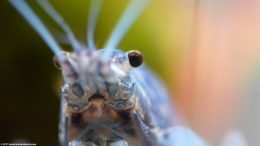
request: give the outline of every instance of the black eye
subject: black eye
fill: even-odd
[[[132,67],[136,67],[140,66],[143,62],[143,56],[139,51],[135,50],[131,51],[128,52],[128,57],[130,64]]]
[[[58,69],[61,69],[60,63],[55,55],[53,58],[53,62],[54,66]]]

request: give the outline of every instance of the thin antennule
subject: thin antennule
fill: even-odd
[[[61,15],[59,15],[59,14],[55,9],[50,3],[48,0],[37,0],[38,4],[42,7],[51,18],[63,29],[67,36],[74,50],[79,50],[81,49],[81,45],[80,44],[75,37],[72,31],[69,26],[65,21]]]
[[[53,52],[58,58],[61,62],[62,61],[66,58],[65,57],[61,50],[62,50],[53,37],[46,27],[42,22],[36,15],[27,3],[23,0],[9,0],[9,1],[22,15],[30,24],[38,33],[47,44]]]
[[[99,15],[103,0],[91,0],[90,6],[88,19],[87,34],[87,44],[88,48],[93,49],[95,49],[96,48],[94,42],[94,31],[95,29],[98,16]]]
[[[112,52],[111,50],[115,49],[118,44],[121,40],[123,36],[127,31],[132,24],[136,19],[145,6],[147,4],[148,0],[131,0],[130,4],[128,4],[128,6],[122,15],[113,31],[112,32],[105,46],[106,51],[104,52],[103,56],[105,59],[110,57],[111,52]]]

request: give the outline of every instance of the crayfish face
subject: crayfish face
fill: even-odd
[[[110,108],[117,111],[130,110],[134,108],[136,99],[135,94],[135,85],[131,76],[127,69],[129,69],[129,61],[126,55],[122,53],[121,54],[117,54],[109,60],[102,60],[102,51],[98,51],[82,50],[83,51],[68,53],[66,54],[67,58],[63,65],[61,61],[62,71],[65,83],[62,89],[63,96],[65,99],[65,104],[68,111],[75,113],[79,113],[88,110],[92,111],[94,114],[96,111],[98,116],[105,109]]]

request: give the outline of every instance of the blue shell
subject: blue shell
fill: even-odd
[[[174,108],[172,103],[166,90],[166,88],[158,78],[149,68],[144,65],[142,65],[142,66],[133,70],[132,74],[136,81],[137,87],[140,92],[139,97],[140,102],[144,112],[147,112],[148,115],[151,116],[150,122],[155,126],[163,129],[167,127],[173,126],[174,123],[177,122],[177,118],[175,113],[173,109]],[[176,119],[173,118],[176,117]]]

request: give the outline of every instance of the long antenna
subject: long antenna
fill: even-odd
[[[42,22],[36,15],[27,3],[23,0],[9,0],[9,1],[22,15],[30,24],[38,33],[50,48],[53,52],[58,58],[61,61],[65,59],[65,57],[61,50],[62,50],[55,40],[46,27]]]
[[[115,49],[118,44],[121,40],[123,36],[127,31],[132,24],[136,19],[137,17],[147,4],[148,0],[131,0],[126,9],[119,20],[116,26],[112,32],[104,48],[106,49],[106,50],[103,55],[104,58],[108,58],[110,56],[111,50]]]
[[[75,37],[72,31],[69,26],[63,18],[55,9],[50,3],[48,0],[37,0],[38,3],[52,19],[63,29],[67,36],[74,50],[80,50],[82,48],[80,44]]]
[[[99,15],[100,11],[103,1],[104,0],[91,0],[89,12],[88,18],[87,35],[87,45],[89,49],[93,49],[97,48],[95,47],[94,38],[94,33],[96,25],[97,19]]]

